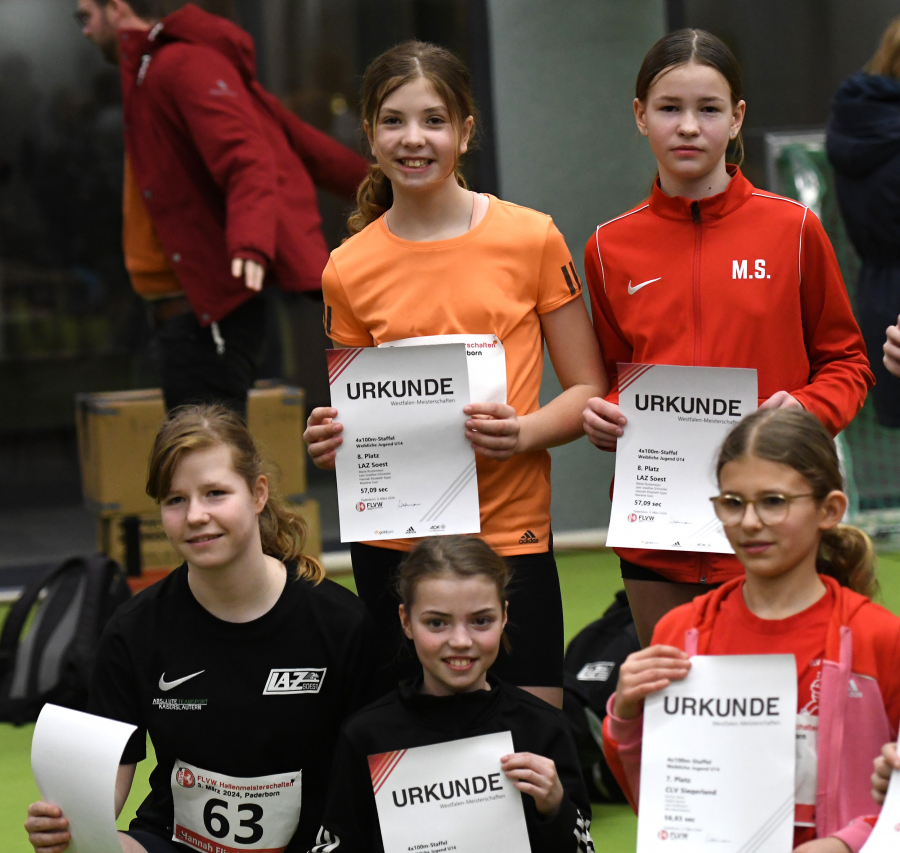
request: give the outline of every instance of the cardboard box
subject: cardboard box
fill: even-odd
[[[84,499],[89,508],[102,515],[155,513],[157,504],[145,493],[148,461],[155,437],[165,417],[163,398],[158,388],[127,392],[80,394],[76,396],[76,420]]]
[[[127,519],[136,517],[140,546],[141,573],[162,576],[178,566],[184,561],[171,546],[165,534],[158,509],[152,512],[131,516],[119,514],[98,518],[97,525],[98,549],[127,569]],[[317,501],[310,499],[298,504],[292,504],[291,508],[303,516],[307,523],[308,529],[305,552],[317,558],[321,556],[322,541],[319,506]]]
[[[307,452],[302,437],[305,426],[305,395],[302,389],[291,386],[276,386],[269,388],[255,388],[250,392],[248,402],[248,425],[260,452],[264,458],[275,466],[277,477],[276,486],[280,494],[289,501],[301,502],[307,490],[306,469]]]
[[[165,418],[163,398],[159,388],[136,391],[80,394],[76,398],[76,419],[84,498],[87,505],[101,516],[138,515],[156,512],[156,504],[145,492],[148,461],[156,435]],[[288,501],[301,502],[306,491],[306,450],[302,438],[305,421],[305,399],[303,390],[290,386],[251,389],[248,401],[248,424],[263,457],[274,465],[277,474],[275,487]]]

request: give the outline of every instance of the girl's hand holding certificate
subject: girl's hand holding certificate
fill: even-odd
[[[548,819],[555,817],[563,800],[564,792],[553,760],[539,755],[523,752],[504,756],[501,760],[501,768],[518,790],[533,797],[538,812]]]
[[[465,426],[465,435],[472,445],[475,452],[488,458],[504,461],[514,455],[519,447],[520,425],[515,409],[509,405],[497,403],[467,404],[463,410],[468,417]],[[312,460],[317,467],[326,470],[334,470],[336,450],[343,442],[341,435],[344,426],[335,420],[338,416],[337,409],[330,407],[316,407],[310,414],[303,437]]]
[[[674,681],[681,681],[690,673],[691,663],[689,657],[684,651],[668,645],[654,645],[628,656],[620,669],[614,703],[614,715],[623,720],[634,719],[642,713],[645,699],[669,686]]]

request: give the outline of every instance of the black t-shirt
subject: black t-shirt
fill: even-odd
[[[531,849],[535,853],[594,853],[590,832],[591,809],[570,730],[562,712],[525,691],[487,675],[491,689],[440,697],[420,693],[421,680],[403,683],[400,688],[367,706],[345,724],[338,743],[325,817],[312,853],[384,853],[368,756],[510,730],[516,752],[528,752],[553,759],[565,794],[557,814],[549,820],[538,813],[533,797],[523,794],[522,798]]]
[[[210,776],[253,778],[301,771],[302,801],[298,828],[287,850],[309,851],[321,822],[335,745],[343,719],[373,697],[372,678],[375,667],[369,621],[362,603],[352,593],[327,579],[317,586],[290,574],[281,596],[269,612],[251,622],[239,624],[219,620],[201,606],[190,591],[186,564],[118,609],[102,636],[93,676],[88,711],[138,726],[122,756],[122,764],[136,763],[145,757],[146,732],[150,734],[158,762],[150,777],[151,790],[130,826],[172,838],[174,818],[172,774],[175,761],[193,768],[180,778],[192,787]],[[243,838],[254,838],[259,813],[233,799],[256,796],[241,792],[239,786],[224,792],[205,814],[207,837],[229,841],[222,833],[227,822]],[[270,808],[272,792],[259,794],[261,805]]]

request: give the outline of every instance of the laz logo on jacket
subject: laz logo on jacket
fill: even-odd
[[[308,668],[273,668],[270,672],[262,695],[278,695],[308,693],[319,693],[327,668],[312,669]]]
[[[767,279],[772,277],[766,273],[766,263],[764,259],[758,259],[754,261],[754,268],[748,275],[748,260],[732,260],[732,280],[753,278],[758,279]]]

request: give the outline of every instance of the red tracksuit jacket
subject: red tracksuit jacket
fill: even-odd
[[[150,32],[127,30],[119,32],[125,144],[135,177],[160,240],[200,322],[206,326],[221,319],[253,295],[229,270],[232,257],[253,259],[269,267],[284,290],[318,290],[329,253],[320,228],[316,185],[351,200],[368,167],[364,158],[289,113],[256,79],[254,46],[250,36],[234,24],[190,4],[166,17]]]
[[[612,388],[607,400],[618,403],[617,362],[756,368],[761,402],[780,390],[788,391],[834,435],[843,430],[861,408],[874,379],[832,247],[817,217],[801,203],[755,189],[736,167],[729,167],[733,179],[724,193],[698,201],[664,195],[657,182],[648,201],[598,228],[585,247],[585,271],[592,302],[593,320]],[[680,582],[722,582],[744,572],[735,556],[616,548],[618,556]]]

